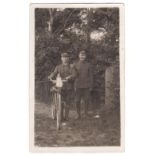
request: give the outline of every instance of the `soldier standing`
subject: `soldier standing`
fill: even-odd
[[[62,119],[64,120],[68,120],[69,114],[70,105],[71,101],[71,96],[73,95],[71,95],[73,91],[74,80],[76,75],[76,73],[74,69],[70,64],[69,61],[69,57],[68,53],[63,53],[62,52],[61,57],[62,64],[61,64],[57,66],[56,67],[54,71],[55,72],[53,72],[47,77],[50,79],[54,78],[59,75],[62,79],[62,80],[66,80],[68,81],[64,83],[62,89],[61,96],[62,94],[62,100],[66,102],[65,107],[62,107],[62,112],[63,112],[63,108],[65,108],[65,115],[63,119],[63,113],[62,114]]]
[[[75,100],[77,111],[78,116],[77,119],[80,119],[81,117],[81,100],[83,100],[85,104],[84,108],[85,116],[89,115],[88,114],[88,103],[90,99],[90,91],[92,90],[93,80],[92,68],[90,64],[86,60],[86,52],[84,51],[80,51],[79,56],[79,60],[74,66],[77,73],[76,75],[75,84],[75,94],[76,92]]]

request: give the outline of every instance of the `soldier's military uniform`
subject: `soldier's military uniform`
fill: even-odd
[[[78,62],[74,64],[75,69],[77,74],[76,76],[75,83],[75,87],[76,95],[75,100],[77,109],[78,117],[79,119],[81,116],[81,108],[80,103],[81,105],[81,99],[83,99],[85,103],[85,113],[87,116],[88,108],[88,103],[90,99],[90,90],[92,89],[93,83],[93,79],[92,68],[90,64],[91,63],[89,63],[85,61],[81,61],[79,60]],[[83,51],[84,53],[81,54],[85,54],[85,52]]]
[[[68,119],[69,113],[69,111],[71,100],[74,84],[74,80],[76,75],[75,69],[69,64],[63,65],[65,64],[61,64],[57,66],[56,65],[55,71],[50,74],[49,78],[55,78],[59,73],[62,80],[66,80],[64,79],[68,78],[68,81],[63,83],[62,91],[61,92],[62,100],[65,101],[66,105],[65,103],[65,117],[64,119]],[[66,53],[64,53],[60,56],[68,57],[68,54]],[[62,109],[64,108],[63,106]],[[63,118],[63,116],[61,117]]]

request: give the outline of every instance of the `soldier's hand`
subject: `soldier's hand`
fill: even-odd
[[[48,76],[48,80],[51,80],[51,78],[52,77]]]
[[[66,81],[70,80],[70,76],[66,77],[65,80],[68,80]]]
[[[51,76],[48,76],[48,80],[53,81]]]

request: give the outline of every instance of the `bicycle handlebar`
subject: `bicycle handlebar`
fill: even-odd
[[[56,83],[56,80],[54,80],[50,79],[51,82]],[[62,80],[62,82],[67,82],[67,80]]]

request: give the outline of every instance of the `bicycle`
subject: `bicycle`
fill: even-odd
[[[56,86],[51,88],[50,90],[52,93],[52,102],[51,106],[52,114],[52,119],[53,119],[55,120],[56,118],[56,124],[57,130],[60,130],[61,123],[61,119],[63,116],[63,111],[62,113],[63,108],[62,110],[62,104],[64,107],[65,102],[63,101],[62,100],[61,93],[64,81],[65,82],[67,82],[67,80],[61,80],[62,84],[62,85],[57,86],[56,84]],[[52,80],[50,79],[51,82],[55,84],[57,83],[57,80]]]

